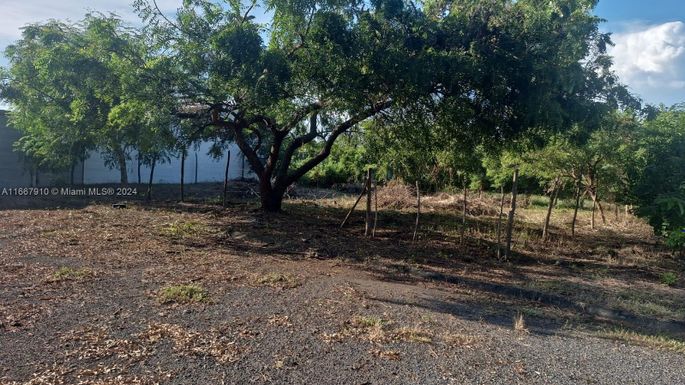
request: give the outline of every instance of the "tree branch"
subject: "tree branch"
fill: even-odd
[[[392,103],[391,99],[378,103],[354,116],[346,121],[340,124],[334,129],[326,140],[324,147],[317,155],[311,158],[292,173],[285,178],[286,185],[289,185],[297,180],[328,157],[335,141],[340,135],[352,127],[368,118],[373,116],[382,111],[390,107]]]
[[[315,139],[317,135],[317,122],[318,112],[313,112],[310,117],[310,125],[308,133],[307,133],[296,138],[290,143],[286,150],[281,164],[279,168],[278,177],[281,178],[285,177],[292,160],[292,158],[296,150]]]

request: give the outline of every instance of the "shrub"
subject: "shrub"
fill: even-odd
[[[667,272],[661,275],[661,283],[662,283],[668,286],[672,286],[676,284],[678,280],[678,277],[676,273],[671,272]]]
[[[169,286],[162,289],[159,294],[160,301],[163,303],[167,303],[174,302],[178,303],[201,302],[208,300],[208,294],[206,290],[196,285],[177,285],[175,286]]]

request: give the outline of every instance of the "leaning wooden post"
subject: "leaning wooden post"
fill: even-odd
[[[347,222],[350,216],[355,209],[359,202],[366,192],[366,190],[365,185],[361,193],[357,199],[354,204],[345,217],[340,226],[342,229]]]
[[[505,259],[509,259],[511,250],[512,233],[513,231],[515,212],[516,207],[517,187],[517,182],[519,170],[517,166],[514,171],[512,182],[512,191],[511,208],[508,215],[508,222],[507,227],[506,238]]]
[[[366,205],[365,230],[365,236],[369,236],[371,233],[371,210],[372,196],[371,192],[372,184],[373,172],[371,168],[367,169],[366,188],[367,194]]]
[[[419,183],[420,182],[416,181],[416,185],[417,203],[417,212],[414,231],[412,241],[416,240],[419,225],[419,221],[421,208],[420,194]]]

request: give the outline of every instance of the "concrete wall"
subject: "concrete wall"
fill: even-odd
[[[58,183],[62,184],[69,183],[70,177],[68,172],[57,174],[38,172],[37,176],[30,172],[22,157],[21,153],[13,151],[13,144],[22,136],[19,132],[7,126],[7,117],[5,111],[0,110],[0,187],[11,187],[48,186]],[[203,142],[196,146],[191,147],[185,162],[185,183],[204,182],[221,182],[224,178],[226,163],[226,154],[220,159],[215,159],[208,155],[211,143]],[[84,163],[78,165],[74,171],[75,183],[80,184],[83,176],[84,184],[120,183],[120,170],[107,167],[101,153],[94,151]],[[154,183],[180,183],[180,158],[172,158],[169,162],[157,164],[155,168]],[[230,149],[231,157],[229,171],[229,179],[254,178],[237,145],[231,144]],[[132,160],[128,160],[127,167],[129,183],[138,183],[138,171],[135,151],[130,156]],[[148,183],[150,170],[147,166],[141,166],[141,183]]]
[[[7,126],[7,117],[5,111],[0,111],[0,187],[25,187],[31,185],[31,177],[29,173],[24,171],[24,163],[20,154],[13,151],[13,143],[21,137],[20,133],[12,129]]]
[[[207,154],[212,144],[208,142],[201,142],[198,147],[191,147],[185,160],[185,183],[204,182],[221,182],[224,178],[226,163],[226,156],[216,160]],[[112,169],[106,166],[102,154],[94,151],[85,162],[84,179],[86,184],[111,183],[120,183],[120,173],[118,169]],[[180,183],[180,158],[172,158],[169,162],[157,163],[153,178],[154,183]],[[233,144],[230,148],[231,156],[229,174],[229,179],[249,178],[253,176],[250,171],[247,162],[243,162],[242,155],[237,145]],[[136,153],[132,152],[127,163],[127,170],[129,183],[137,183],[138,175]],[[148,166],[141,166],[141,183],[148,183],[150,170]]]

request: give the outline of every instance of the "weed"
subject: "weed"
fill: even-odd
[[[678,275],[676,273],[672,272],[666,272],[661,275],[660,279],[661,283],[666,285],[669,286],[673,286],[677,283],[678,279]]]
[[[49,279],[50,281],[55,282],[70,280],[80,280],[86,277],[92,273],[86,269],[76,269],[68,267],[61,267],[53,273]]]
[[[429,331],[418,328],[403,327],[403,328],[398,329],[395,333],[396,338],[406,341],[411,342],[427,343],[431,343],[433,339],[433,334]]]
[[[167,225],[162,229],[162,234],[174,238],[183,238],[196,236],[201,234],[207,230],[204,224],[196,222],[183,222],[177,221]]]
[[[458,347],[471,347],[477,343],[479,339],[473,336],[462,334],[455,333],[451,333],[443,336],[444,342],[448,345]]]
[[[178,285],[174,286],[169,286],[162,289],[159,294],[160,301],[163,303],[169,303],[173,302],[180,303],[203,302],[208,299],[208,292],[204,289],[195,285]]]
[[[519,313],[514,317],[513,322],[513,329],[518,332],[527,332],[528,330],[525,323],[524,317],[522,313]]]
[[[255,283],[259,285],[266,286],[286,288],[293,288],[299,286],[300,284],[299,280],[294,276],[290,274],[284,273],[271,272],[255,278]]]

